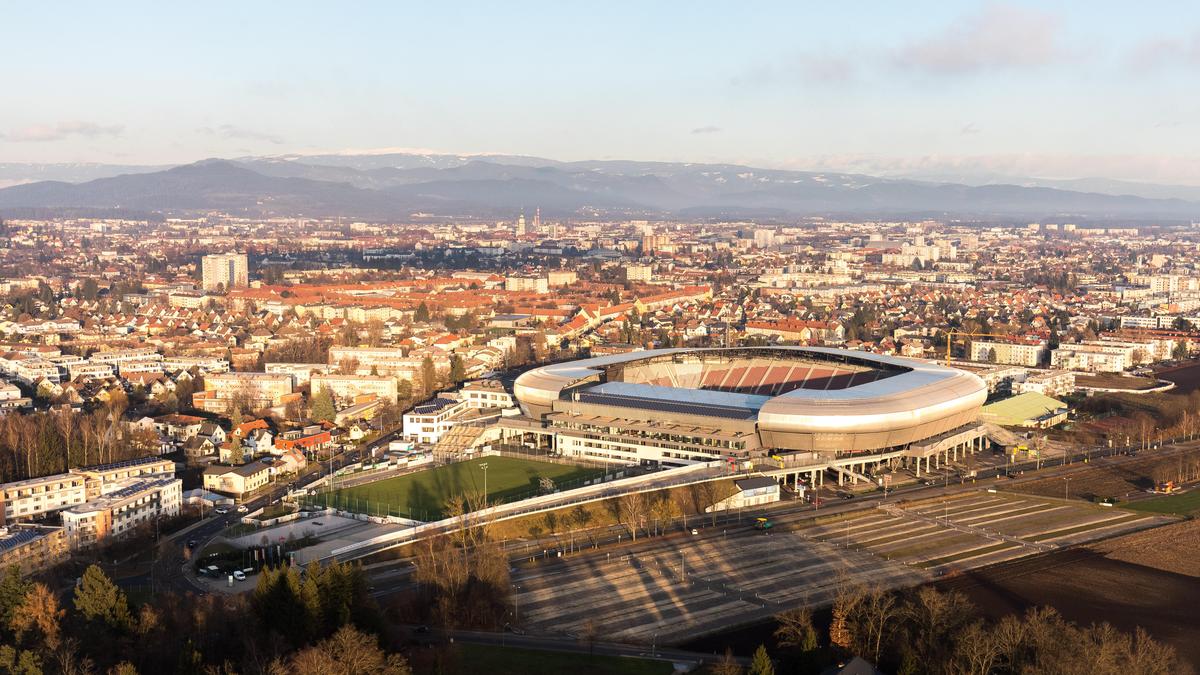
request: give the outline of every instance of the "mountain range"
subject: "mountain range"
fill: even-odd
[[[34,209],[92,209],[179,213],[215,210],[239,214],[402,220],[420,214],[450,217],[512,217],[517,211],[537,208],[550,217],[794,218],[803,216],[1063,220],[1161,219],[1184,220],[1200,216],[1200,189],[1183,186],[1158,186],[1100,180],[1062,181],[1053,186],[1002,183],[981,185],[876,177],[854,174],[763,169],[737,165],[625,161],[559,161],[516,155],[457,155],[385,153],[306,155],[205,160],[181,166],[39,165],[0,164],[0,182],[19,183],[0,189],[0,213]]]

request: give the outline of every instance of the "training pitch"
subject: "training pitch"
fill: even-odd
[[[491,502],[508,502],[541,494],[540,480],[548,477],[558,490],[580,487],[585,481],[605,473],[600,469],[499,456],[489,456],[439,467],[347,488],[336,489],[332,494],[323,492],[313,497],[313,503],[376,515],[393,515],[427,521],[443,516],[446,500],[458,494],[483,492],[485,470],[480,466],[486,464],[486,488]]]

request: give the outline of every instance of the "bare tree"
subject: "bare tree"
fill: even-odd
[[[995,665],[999,654],[1000,646],[996,636],[980,621],[976,621],[967,626],[959,635],[955,644],[954,659],[954,672],[964,675],[990,675]]]
[[[803,652],[810,652],[817,648],[817,638],[811,611],[806,605],[799,608],[788,610],[779,614],[774,617],[779,625],[774,634],[780,646],[796,648]]]
[[[872,661],[878,664],[884,642],[892,626],[892,620],[899,614],[895,595],[881,588],[876,587],[869,590],[856,605],[852,624],[855,644],[861,653],[869,655]]]
[[[632,539],[636,542],[638,529],[644,524],[648,507],[644,493],[629,493],[620,497],[618,503],[620,518],[629,531]]]

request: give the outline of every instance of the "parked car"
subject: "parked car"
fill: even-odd
[[[229,513],[230,511],[229,507],[225,506],[219,506],[214,509],[215,513],[219,515],[224,515]]]
[[[236,570],[233,572],[233,576],[236,581],[242,581],[246,580],[246,575],[240,570]]]

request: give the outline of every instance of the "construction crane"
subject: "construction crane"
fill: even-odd
[[[954,336],[956,335],[964,337],[993,337],[1010,338],[1014,336],[1007,334],[982,333],[951,330],[947,332],[947,339],[945,359],[948,364],[951,359],[951,352]]]

